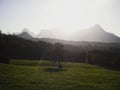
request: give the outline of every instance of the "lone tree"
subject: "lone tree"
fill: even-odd
[[[59,43],[55,43],[55,59],[57,60],[58,68],[61,69],[62,67],[61,62],[63,55],[63,45]]]

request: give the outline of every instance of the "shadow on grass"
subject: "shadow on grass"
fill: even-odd
[[[66,71],[63,69],[56,68],[50,67],[52,68],[45,68],[44,70],[47,72],[57,72]]]

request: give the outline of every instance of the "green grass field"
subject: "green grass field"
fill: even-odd
[[[62,63],[63,67],[63,69],[62,70],[58,70],[55,63],[47,61],[39,61],[33,60],[35,61],[29,60],[11,60],[10,64],[4,64],[0,63],[0,90],[120,90],[120,71],[116,71],[105,69],[88,64],[67,62]]]

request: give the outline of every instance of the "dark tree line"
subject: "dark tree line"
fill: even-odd
[[[61,66],[60,63],[62,61],[79,62],[88,63],[101,66],[113,68],[118,69],[120,69],[120,49],[119,45],[115,44],[107,44],[101,43],[103,44],[97,44],[96,42],[96,45],[91,43],[89,43],[85,45],[81,46],[63,45],[59,43],[53,44],[42,41],[34,41],[28,40],[21,38],[18,37],[14,35],[10,35],[2,34],[0,31],[0,58],[18,59],[32,59],[45,60],[49,60],[54,62],[58,62],[58,66],[60,67]]]
[[[22,39],[24,38],[19,38],[16,36],[2,34],[0,38],[0,53],[1,57],[4,56],[10,58],[17,58],[32,59],[39,59],[44,58],[44,57],[46,58],[48,57],[45,57],[45,53],[46,54],[48,54],[48,51],[52,49],[53,45],[49,43],[43,42],[44,41],[35,42],[28,40]]]
[[[98,50],[93,50],[89,52],[88,59],[88,63],[92,64],[106,67],[116,69],[120,69],[120,49],[116,50],[112,50],[106,51],[100,50],[102,51]]]

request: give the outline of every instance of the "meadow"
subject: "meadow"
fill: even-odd
[[[0,90],[120,90],[120,71],[111,70],[102,68],[97,66],[95,66],[88,64],[83,63],[67,62],[62,62],[63,69],[57,69],[57,67],[56,63],[48,61],[42,60],[10,60],[10,64],[6,64],[0,63]]]

